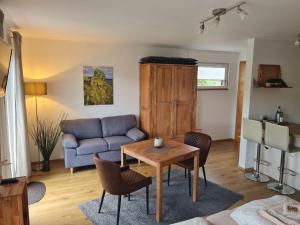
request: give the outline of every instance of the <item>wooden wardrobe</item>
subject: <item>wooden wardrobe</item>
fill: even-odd
[[[162,64],[140,64],[140,125],[143,131],[146,132],[149,138],[157,137],[172,138],[182,138],[185,132],[191,131],[195,129],[195,120],[197,91],[197,65],[184,65]]]

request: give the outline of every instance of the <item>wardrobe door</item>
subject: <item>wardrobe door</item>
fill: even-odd
[[[148,137],[152,137],[153,135],[153,131],[152,110],[153,112],[152,105],[152,98],[153,78],[152,73],[153,75],[153,66],[149,64],[141,64],[140,69],[140,126],[145,133],[146,131],[146,133]]]
[[[177,137],[183,136],[185,132],[194,130],[195,124],[195,106],[196,100],[197,88],[196,84],[197,80],[196,66],[179,65],[175,67],[175,100],[174,109],[175,113],[174,118],[174,135]]]
[[[169,65],[155,65],[154,74],[154,108],[155,112],[154,121],[155,136],[173,136],[173,120],[174,114],[173,110],[174,88],[173,90],[174,76],[174,67]]]

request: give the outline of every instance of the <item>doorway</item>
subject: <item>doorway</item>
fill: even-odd
[[[246,61],[241,61],[239,67],[239,74],[238,87],[237,98],[236,117],[235,136],[235,140],[236,142],[240,142],[241,131],[242,115],[243,105],[244,87],[244,82],[246,66]]]

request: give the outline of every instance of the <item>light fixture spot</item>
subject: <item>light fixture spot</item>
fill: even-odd
[[[294,42],[295,46],[298,46],[296,47],[300,46],[300,35],[299,33],[298,38],[295,42],[295,44]]]
[[[248,15],[248,13],[243,9],[239,6],[237,8],[237,14],[240,16],[241,20],[245,20],[245,19]]]
[[[216,8],[218,9],[214,9],[212,12],[213,15],[216,16],[225,15],[227,11],[227,9],[225,8]]]
[[[219,25],[220,21],[221,21],[220,16],[217,16],[214,21],[214,23],[217,27]]]
[[[205,29],[205,24],[203,22],[200,26],[200,33],[203,34]]]

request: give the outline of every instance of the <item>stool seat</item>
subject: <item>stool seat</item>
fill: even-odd
[[[278,192],[284,195],[290,195],[295,193],[295,189],[283,183],[283,179],[285,173],[292,176],[296,176],[297,174],[296,172],[285,168],[285,159],[286,153],[292,153],[299,152],[300,148],[295,146],[290,146],[290,142],[289,129],[287,126],[283,126],[275,124],[268,122],[266,122],[265,127],[265,144],[266,146],[275,148],[281,151],[281,157],[279,170],[280,172],[279,181],[277,182],[269,183],[267,186],[268,189],[271,190]]]
[[[256,162],[256,170],[252,173],[246,173],[245,176],[248,179],[253,181],[258,182],[264,183],[269,181],[269,177],[265,175],[260,173],[260,165],[268,166],[271,164],[263,159],[262,161],[260,157],[261,153],[261,146],[263,143],[263,127],[261,122],[256,120],[252,120],[244,118],[243,121],[243,128],[242,133],[244,138],[257,144],[257,156],[255,160]]]

